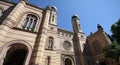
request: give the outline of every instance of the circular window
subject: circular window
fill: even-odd
[[[63,44],[63,48],[67,50],[69,50],[71,47],[71,43],[67,41],[66,40]]]

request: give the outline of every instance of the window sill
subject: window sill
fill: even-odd
[[[14,27],[13,29],[26,32],[37,34],[37,32],[32,31],[20,28]]]

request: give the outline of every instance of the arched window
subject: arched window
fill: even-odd
[[[52,19],[52,23],[54,20],[55,16],[53,14]]]
[[[34,31],[33,30],[35,29],[35,25],[36,25],[38,19],[37,18],[37,17],[31,14],[28,14],[26,18],[22,27],[25,29],[30,30]]]
[[[50,65],[51,61],[51,57],[49,56],[47,56],[46,60],[45,65]]]
[[[48,38],[48,43],[47,48],[49,49],[53,49],[53,45],[54,39],[51,37]]]
[[[65,64],[63,65],[72,65],[72,63],[71,59],[67,58],[65,60]]]

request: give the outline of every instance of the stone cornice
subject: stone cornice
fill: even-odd
[[[72,34],[73,36],[74,32],[73,32],[62,29],[58,28],[58,32],[63,32],[65,33]]]

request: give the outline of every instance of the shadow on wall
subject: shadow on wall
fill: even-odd
[[[0,26],[2,23],[10,13],[14,8],[14,6],[12,6],[10,7],[6,10],[2,12],[2,16],[0,18]]]

